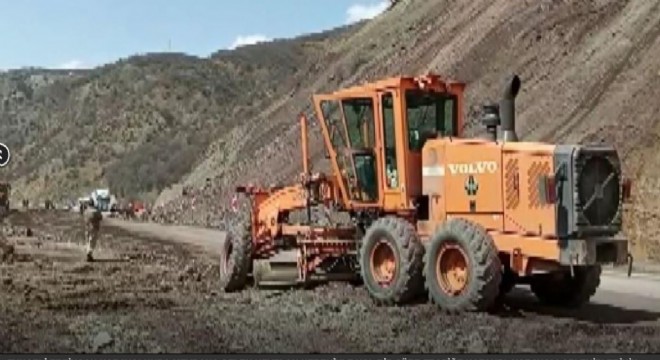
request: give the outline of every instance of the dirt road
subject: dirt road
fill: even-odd
[[[429,304],[400,307],[376,307],[363,289],[340,284],[321,287],[311,290],[248,290],[239,294],[224,294],[217,286],[217,262],[212,255],[223,238],[211,230],[172,228],[149,224],[130,224],[108,221],[102,231],[98,255],[102,261],[90,264],[82,262],[84,254],[81,219],[75,214],[52,212],[13,214],[4,226],[9,232],[8,241],[16,246],[15,255],[0,264],[0,352],[344,352],[586,352],[660,352],[660,311],[652,302],[657,300],[657,280],[638,276],[629,281],[616,274],[606,275],[596,301],[579,311],[560,311],[542,307],[522,289],[508,299],[506,309],[494,314],[445,315]],[[22,230],[29,225],[36,234],[28,238]],[[630,290],[647,291],[641,296],[623,293]]]
[[[225,233],[221,231],[206,228],[186,226],[168,225],[153,223],[147,223],[128,221],[115,218],[108,218],[104,220],[104,225],[123,229],[132,233],[148,237],[157,238],[161,240],[189,245],[192,249],[196,249],[197,253],[201,256],[217,259],[220,247],[225,238]]]
[[[601,279],[601,285],[597,294],[592,302],[606,306],[615,306],[623,309],[652,311],[660,313],[660,275],[636,273],[629,279],[623,271],[611,270],[605,272]],[[155,237],[165,241],[171,241],[188,244],[198,248],[201,253],[212,258],[216,258],[221,244],[225,237],[225,233],[217,230],[185,226],[164,225],[151,223],[138,223],[125,221],[117,219],[111,219],[106,223],[110,226],[118,227],[128,231],[150,237]],[[525,297],[526,291],[518,291],[513,297]]]

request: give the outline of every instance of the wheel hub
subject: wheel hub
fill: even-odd
[[[371,252],[370,260],[371,273],[373,274],[375,281],[383,287],[387,287],[393,282],[396,277],[396,272],[397,268],[395,251],[391,245],[384,239],[378,242]]]
[[[467,287],[469,278],[468,257],[462,248],[457,243],[447,243],[442,246],[437,257],[436,270],[436,276],[441,289],[446,293],[455,296],[460,295]]]

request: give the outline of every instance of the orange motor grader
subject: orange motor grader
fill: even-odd
[[[578,306],[588,301],[599,285],[602,264],[631,264],[626,240],[617,237],[622,227],[622,204],[629,196],[631,183],[623,179],[617,150],[609,146],[559,145],[519,141],[515,131],[515,98],[522,83],[516,75],[506,84],[501,102],[484,106],[482,120],[489,137],[464,139],[464,84],[432,75],[417,77],[397,77],[312,97],[333,173],[329,174],[310,172],[307,139],[307,118],[301,114],[303,161],[303,177],[298,185],[276,188],[238,187],[237,192],[243,195],[242,220],[230,228],[222,248],[221,283],[226,292],[243,290],[251,277],[258,286],[286,278],[304,284],[317,279],[361,280],[373,299],[379,304],[402,304],[424,294],[445,311],[481,311],[489,309],[497,299],[518,284],[528,284],[540,301],[558,306]],[[336,213],[347,221],[331,220]]]

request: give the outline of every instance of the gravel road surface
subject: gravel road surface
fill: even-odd
[[[630,352],[639,353],[660,351],[660,281],[653,275],[634,274],[630,279],[616,270],[603,275],[602,287],[592,302],[580,310],[567,311],[543,307],[522,287],[507,298],[505,308],[493,314],[444,315],[429,303],[402,307],[380,307],[373,305],[364,289],[346,284],[333,284],[309,290],[250,290],[237,294],[225,294],[218,288],[217,251],[224,234],[213,230],[107,220],[102,229],[97,263],[85,263],[81,220],[77,214],[54,211],[13,213],[3,224],[7,244],[14,246],[14,253],[0,257],[0,352],[326,352]],[[33,229],[33,236],[26,236],[25,229]]]

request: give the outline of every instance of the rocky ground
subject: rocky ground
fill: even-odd
[[[339,284],[327,285],[311,290],[249,290],[239,294],[224,294],[217,286],[218,273],[215,261],[190,245],[165,242],[110,227],[104,227],[98,254],[100,261],[90,264],[83,262],[82,224],[76,213],[42,212],[15,213],[5,220],[6,246],[14,245],[14,251],[0,262],[0,352],[388,352],[660,352],[660,314],[619,309],[597,304],[589,305],[579,313],[557,313],[538,306],[533,298],[523,295],[508,299],[506,307],[494,314],[445,315],[429,304],[390,308],[374,306],[363,288]],[[26,237],[27,227],[34,232]]]

